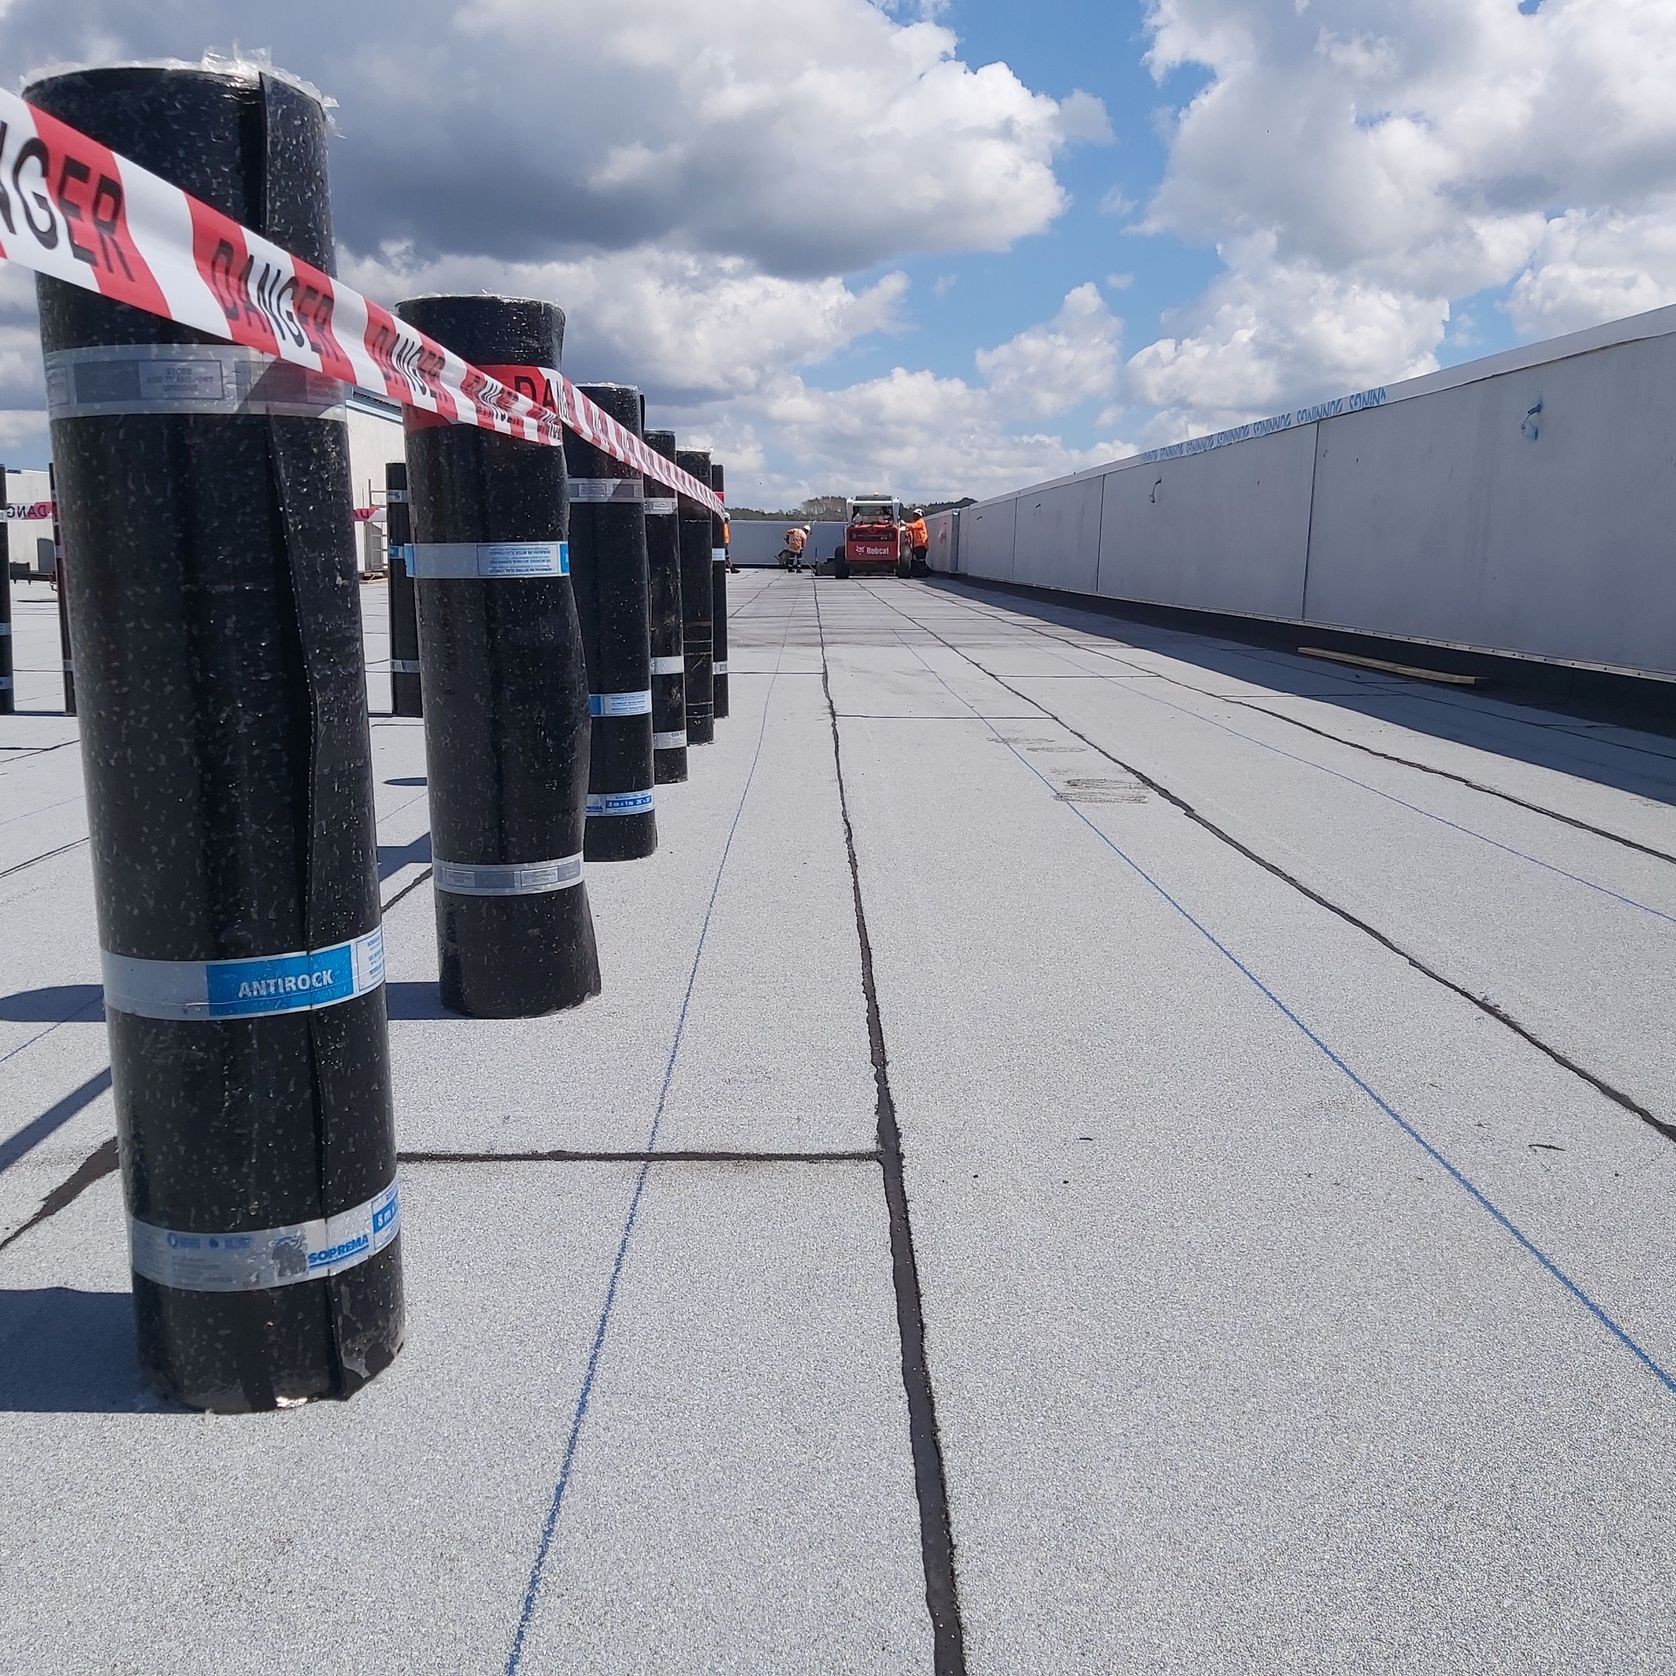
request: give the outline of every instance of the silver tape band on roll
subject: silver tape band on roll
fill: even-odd
[[[574,503],[633,503],[642,501],[644,493],[643,479],[638,476],[623,478],[583,478],[573,477],[569,479],[569,498]]]
[[[347,386],[325,374],[233,344],[144,344],[91,346],[48,352],[44,357],[49,414],[52,419],[130,415],[280,416],[344,420]]]
[[[409,575],[417,579],[519,579],[556,577],[569,575],[568,543],[563,540],[495,543],[424,543],[407,545],[403,558]]]
[[[482,896],[502,896],[544,894],[575,887],[583,881],[583,856],[578,854],[554,860],[515,864],[432,862],[435,888],[453,894]]]
[[[378,1195],[350,1209],[303,1223],[259,1230],[216,1232],[172,1230],[129,1216],[131,1264],[137,1274],[173,1289],[204,1292],[238,1292],[269,1289],[337,1274],[361,1264],[392,1243],[401,1230],[398,1185],[393,1182]]]

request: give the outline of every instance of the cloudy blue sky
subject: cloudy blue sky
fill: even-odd
[[[569,310],[568,371],[641,383],[663,419],[728,458],[733,499],[782,506],[808,493],[886,484],[910,496],[981,494],[1676,300],[1676,5],[1670,0],[1035,0],[609,0],[302,1],[258,12],[233,0],[0,0],[0,57],[12,86],[51,63],[259,50],[337,99],[333,178],[341,272],[386,303],[416,290],[493,288],[553,297]],[[13,465],[45,458],[38,355],[27,276],[0,271],[0,449]]]

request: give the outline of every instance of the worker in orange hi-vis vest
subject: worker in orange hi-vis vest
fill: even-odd
[[[731,559],[731,530],[730,521],[724,515],[722,533],[722,542],[724,550],[728,553],[727,562],[727,568],[730,573],[738,574],[740,567]]]
[[[786,531],[784,548],[779,556],[783,567],[794,572],[802,569],[802,560],[807,538],[803,528],[793,525]]]
[[[929,543],[928,529],[925,520],[923,509],[915,508],[907,527],[914,566],[924,569]]]

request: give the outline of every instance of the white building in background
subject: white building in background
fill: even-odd
[[[353,502],[356,508],[382,509],[385,498],[385,466],[404,459],[401,409],[394,403],[356,390],[349,396],[347,425]],[[14,570],[25,568],[33,575],[51,574],[52,525],[50,519],[5,517],[8,562]],[[8,468],[5,497],[8,508],[49,503],[51,490],[46,469]],[[382,517],[357,523],[357,554],[361,570],[384,569],[384,528]]]
[[[347,425],[353,505],[358,509],[375,508],[375,517],[356,524],[357,562],[362,572],[386,570],[386,526],[381,513],[385,502],[385,465],[405,460],[400,406],[357,389],[349,395]]]
[[[8,563],[13,569],[26,568],[32,574],[46,575],[51,573],[52,524],[49,518],[14,518],[7,513],[4,521]],[[45,469],[7,468],[5,500],[8,509],[47,503],[50,497],[49,475]]]
[[[348,439],[354,504],[358,507],[383,506],[386,464],[403,462],[405,458],[400,406],[390,401],[355,389],[348,399]]]

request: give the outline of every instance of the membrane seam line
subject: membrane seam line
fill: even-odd
[[[76,1168],[68,1178],[50,1191],[32,1216],[0,1241],[1,1252],[75,1201],[88,1188],[116,1171],[119,1162],[116,1136],[112,1136],[105,1141]]]
[[[49,1192],[41,1207],[33,1217],[0,1242],[1,1251],[23,1234],[47,1219],[72,1200],[87,1186],[115,1168],[115,1152],[110,1152],[110,1166],[83,1180],[83,1173],[109,1149],[114,1149],[115,1142],[113,1137],[84,1160],[64,1183]],[[66,1023],[74,1021],[103,1002],[102,988],[95,997],[71,1014],[54,1022],[0,1057],[2,1063]],[[428,866],[417,878],[381,906],[381,916],[432,874]],[[82,1184],[61,1201],[56,1197],[78,1182]],[[101,1074],[109,1076],[108,1065]]]
[[[1653,1375],[1670,1395],[1676,1395],[1676,1375],[1662,1366],[1615,1318],[1510,1219],[1469,1177],[1388,1102],[1213,932],[1133,859],[1078,806],[1067,802],[1065,806],[1112,852],[1248,980],[1295,1028],[1381,1112],[1413,1141],[1554,1280]],[[1050,791],[1056,790],[1048,778],[992,726],[991,733]],[[940,674],[921,658],[928,671],[953,694]],[[958,647],[948,648],[965,657]]]
[[[1261,739],[1143,689],[1131,688],[1137,697],[1214,728],[1271,753],[1358,788],[1402,808],[1660,920],[1676,925],[1676,915],[1655,907],[1434,812],[1355,777]],[[1232,702],[1166,676],[1165,681],[1223,702]],[[936,637],[934,632],[903,611],[904,618],[923,631]],[[1060,638],[1036,629],[1050,639]],[[1098,655],[1108,655],[1089,647]]]
[[[1531,812],[1590,833],[1653,858],[1676,864],[1676,856],[1641,843],[1628,837],[1471,779],[1448,770],[1394,754],[1342,737],[1280,712],[1272,711],[1255,702],[1208,690],[1158,671],[1147,670],[1101,647],[1078,642],[1033,623],[1019,622],[1027,631],[1116,663],[1141,675],[1158,679],[1187,691],[1242,709],[1250,710],[1377,758],[1412,768],[1418,771],[1453,780],[1485,795],[1495,797]],[[1291,696],[1310,699],[1330,699],[1348,701],[1366,694],[1394,693],[1419,701],[1437,695],[1409,690],[1417,683],[1409,681],[1361,683],[1354,692],[1339,694],[1295,694]],[[1529,727],[1542,727],[1547,731],[1563,733],[1568,737],[1587,740],[1589,736],[1575,729],[1535,723],[1523,718],[1505,718]],[[954,600],[959,607],[998,622],[1011,621],[964,600]],[[1471,714],[1470,703],[1441,701],[1448,708],[1462,714]],[[1642,747],[1620,746],[1622,748],[1671,760],[1670,753],[1646,751]],[[1109,681],[1119,678],[1088,670],[1088,678]],[[1264,660],[1276,663],[1278,667],[1291,667],[1276,660]],[[1181,639],[1187,636],[1176,635],[1171,638]],[[1252,736],[1236,734],[1244,739]],[[1550,769],[1554,773],[1564,770]]]
[[[23,871],[30,867],[78,848],[89,841],[88,836],[84,835],[76,839],[52,849],[11,865],[0,870],[0,879],[5,879]]]
[[[884,1182],[904,1392],[909,1414],[909,1437],[919,1515],[926,1604],[933,1631],[933,1665],[936,1676],[966,1676],[966,1661],[946,1475],[926,1346],[923,1307],[903,1166],[900,1131],[890,1081],[870,936],[865,912],[853,825],[848,806],[837,712],[831,691],[818,579],[814,584],[815,615],[822,660],[822,686],[829,714],[840,811],[851,884],[876,1095],[880,1157]]]
[[[1382,760],[1409,767],[1418,771],[1453,781],[1483,794],[1500,799],[1523,809],[1590,833],[1652,858],[1676,865],[1676,855],[1664,851],[1570,815],[1529,801],[1509,792],[1482,783],[1448,769],[1380,750],[1366,743],[1346,738],[1293,717],[1269,710],[1261,705],[1237,700],[1224,700],[1288,724],[1322,738]]]
[[[741,1164],[768,1163],[847,1163],[878,1164],[881,1155],[877,1149],[818,1151],[754,1151],[723,1149],[669,1149],[657,1151],[554,1149],[494,1152],[401,1151],[397,1161],[404,1165],[510,1165],[540,1163],[718,1163]]]
[[[589,1353],[560,1468],[541,1533],[505,1666],[505,1676],[517,1676],[575,1459],[626,1258],[651,1165],[650,1157],[640,1164]],[[772,681],[763,701],[762,719],[750,767],[720,856],[679,1011],[648,1138],[647,1154],[654,1152],[713,915],[727,863],[761,757],[773,691]]]
[[[1030,697],[959,648],[944,640],[943,644],[1009,692],[1031,704],[1046,718],[1149,788],[1196,824],[1238,853],[1405,960],[1416,971],[1475,1006],[1566,1071],[1578,1077],[1610,1101],[1671,1140],[1676,1141],[1676,1124],[1655,1115],[1650,1109],[1541,1038],[1507,1011],[1444,975],[1372,925],[1320,893],[1213,822],[1179,794],[1115,754],[1043,704]],[[987,721],[1009,718],[984,718],[974,708],[973,715]]]
[[[1102,648],[1070,640],[1036,624],[1022,622],[1024,629],[1116,663],[1137,673],[1235,707],[1253,711],[1373,757],[1456,782],[1474,790],[1660,860],[1676,864],[1676,856],[1618,833],[1438,766],[1388,752],[1336,734],[1250,700],[1210,691],[1157,671],[1146,671]],[[1298,698],[1346,700],[1370,693],[1394,692],[1417,700],[1433,695],[1408,691],[1413,682],[1369,683],[1360,684],[1355,693],[1291,694]],[[1544,726],[1546,730],[1585,740],[1588,735],[1571,728],[1534,723],[1525,718],[1507,718],[1529,727]],[[1122,678],[1087,670],[1087,679],[1110,681]],[[1470,714],[1470,706],[1463,702],[1446,706],[1464,714]],[[991,616],[965,601],[956,601],[962,608]],[[1670,759],[1669,753],[1643,752],[1648,754]],[[1624,749],[1642,751],[1639,747],[1619,746]],[[1565,772],[1540,763],[1553,772]]]
[[[45,754],[73,746],[79,743],[79,735],[53,745],[23,749],[0,763],[0,771],[3,771],[41,754]],[[56,711],[46,713],[56,715]]]

